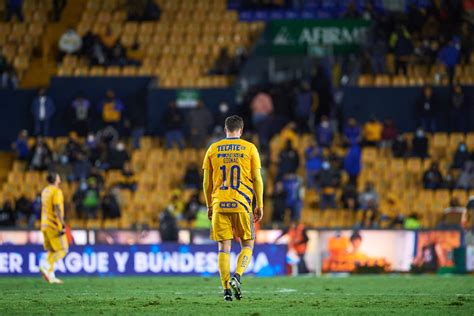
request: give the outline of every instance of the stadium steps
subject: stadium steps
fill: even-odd
[[[76,26],[80,20],[81,14],[86,5],[87,0],[69,0],[61,15],[61,18],[59,22],[48,22],[42,41],[41,56],[38,56],[32,59],[30,66],[20,84],[22,88],[36,88],[48,85],[51,77],[56,74],[57,70],[56,60],[57,52],[57,44],[61,35],[62,35],[69,26]]]

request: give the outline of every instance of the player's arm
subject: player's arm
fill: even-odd
[[[213,188],[212,179],[212,165],[210,161],[209,154],[209,153],[211,149],[210,147],[206,153],[206,154],[204,159],[202,169],[203,167],[203,191],[207,208],[208,208],[208,218],[211,219],[212,217],[212,192]]]
[[[263,193],[264,189],[263,180],[261,174],[261,164],[259,155],[257,149],[254,147],[252,150],[252,157],[251,155],[252,163],[252,172],[253,188],[255,193],[256,203],[256,209],[254,210],[255,220],[257,222],[261,221],[263,217]]]
[[[203,182],[203,190],[207,208],[208,208],[208,218],[211,219],[212,215],[212,188],[213,190],[212,183],[212,170],[208,169],[204,169]]]
[[[63,230],[65,226],[64,218],[62,214],[61,209],[63,205],[64,201],[62,192],[60,191],[59,191],[55,193],[53,199],[53,209],[56,217],[59,221],[61,223]]]

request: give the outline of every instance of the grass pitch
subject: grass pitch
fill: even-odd
[[[270,315],[281,314],[314,315],[394,314],[405,315],[474,315],[474,276],[359,276],[343,278],[324,277],[320,278],[309,277],[251,278],[243,278],[244,300],[224,303],[218,278],[180,277],[142,277],[86,278],[78,277],[64,278],[65,285],[49,285],[39,276],[35,278],[16,277],[12,278],[0,278],[0,315],[22,314],[29,315],[62,314],[81,314],[85,315],[108,314],[135,315],[139,314],[210,315]]]

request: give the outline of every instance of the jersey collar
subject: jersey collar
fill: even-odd
[[[224,138],[229,140],[232,139],[241,139],[238,137],[228,137]]]

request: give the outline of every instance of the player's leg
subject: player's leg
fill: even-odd
[[[232,296],[230,288],[230,260],[231,240],[224,240],[218,242],[219,253],[218,254],[218,267],[222,286],[224,290],[224,298],[227,302],[232,300]]]
[[[212,217],[211,234],[211,239],[212,239],[218,242],[218,268],[220,276],[222,286],[224,290],[224,299],[227,301],[231,301],[232,299],[229,282],[230,280],[230,259],[231,241],[233,237],[232,228],[232,224],[229,215],[217,212],[215,212]]]
[[[250,262],[252,257],[255,235],[253,216],[251,213],[239,213],[235,218],[234,226],[237,234],[241,241],[241,251],[238,257],[237,262],[236,270],[233,276],[230,281],[230,285],[233,290],[235,297],[239,300],[242,298],[241,279]]]
[[[57,262],[62,259],[66,256],[68,247],[66,235],[62,234],[64,235],[56,236],[50,239],[51,245],[53,250],[50,255],[47,259],[49,264],[49,283],[62,284],[63,282],[55,276],[54,268],[56,263]]]

